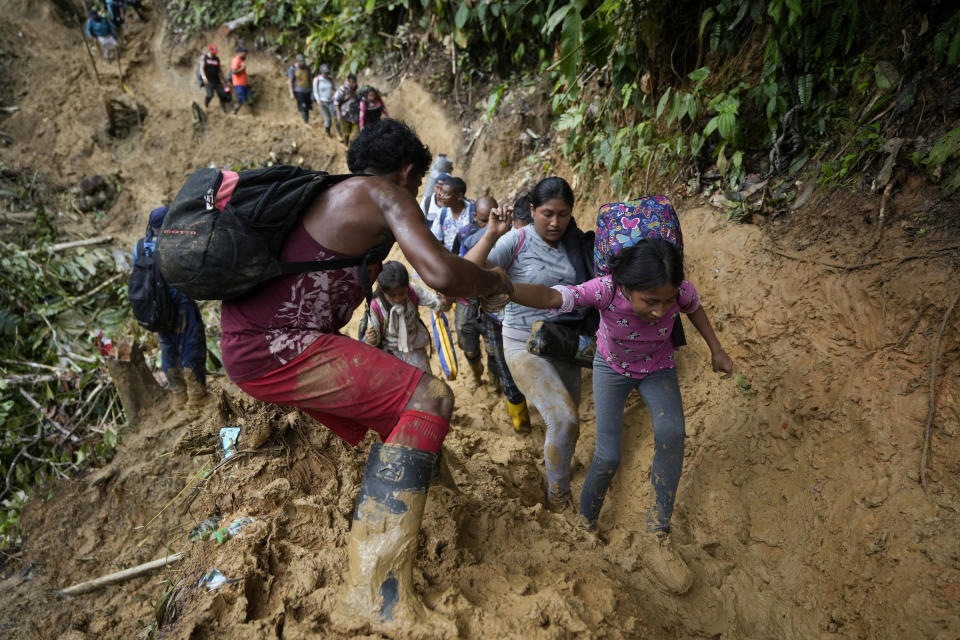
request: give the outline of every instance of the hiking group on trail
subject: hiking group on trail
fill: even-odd
[[[596,231],[583,232],[573,219],[574,193],[563,177],[548,176],[508,206],[489,196],[469,200],[466,181],[450,174],[454,165],[443,155],[431,166],[432,155],[409,126],[389,118],[375,89],[356,116],[346,108],[358,93],[354,75],[332,95],[328,69],[321,67],[319,87],[302,58],[288,70],[289,89],[305,122],[314,101],[347,142],[359,127],[347,150],[348,176],[327,176],[285,166],[238,173],[207,168],[192,175],[169,208],[153,251],[168,284],[198,298],[221,299],[222,365],[238,389],[261,401],[299,408],[355,447],[372,429],[377,435],[362,480],[349,537],[349,569],[344,594],[332,619],[339,627],[387,629],[399,623],[451,630],[452,624],[424,606],[415,590],[412,569],[428,486],[436,478],[449,482],[441,456],[455,401],[453,390],[429,366],[430,335],[418,316],[421,304],[439,315],[455,304],[457,340],[471,371],[474,388],[483,383],[482,335],[490,386],[505,394],[513,430],[521,435],[531,430],[528,402],[544,422],[545,506],[567,519],[576,531],[598,540],[598,517],[621,458],[624,404],[632,388],[640,392],[652,415],[655,451],[651,477],[655,498],[648,515],[647,566],[671,592],[689,591],[693,575],[671,545],[670,525],[683,463],[685,427],[675,360],[675,347],[684,344],[679,316],[685,313],[711,350],[713,370],[730,376],[733,365],[715,335],[693,284],[685,279],[679,221],[668,199],[657,196],[601,207]],[[572,496],[571,462],[580,431],[581,372],[592,367],[597,431],[595,454],[578,501]],[[340,333],[366,298],[368,307],[358,340]],[[418,279],[399,262],[382,262],[396,243]],[[428,169],[431,175],[422,204],[416,198]],[[221,219],[234,230],[230,238],[214,230]],[[238,242],[247,255],[233,255]],[[245,222],[256,208],[257,223]]]

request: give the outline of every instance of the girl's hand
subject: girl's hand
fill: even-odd
[[[508,206],[504,207],[491,209],[486,231],[498,238],[506,233],[512,228],[513,220],[513,206]]]
[[[720,377],[725,379],[731,377],[733,369],[733,365],[732,360],[726,352],[721,349],[712,352],[712,367],[714,372],[721,371],[726,374]]]
[[[365,333],[364,337],[364,341],[368,344],[375,347],[378,346],[379,342],[377,338],[377,333],[374,327],[369,327]]]
[[[454,301],[454,299],[444,295],[438,292],[437,296],[440,306],[439,311],[444,312],[449,311]]]

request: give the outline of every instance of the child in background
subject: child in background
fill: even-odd
[[[638,390],[652,415],[655,451],[650,475],[657,501],[648,513],[647,531],[656,536],[646,562],[664,585],[678,595],[690,590],[693,575],[669,542],[670,522],[683,464],[685,423],[671,335],[677,314],[684,312],[710,347],[713,369],[731,377],[733,363],[720,345],[693,285],[684,278],[682,253],[671,243],[660,238],[640,240],[636,245],[623,249],[611,259],[611,274],[572,286],[560,285],[552,287],[515,283],[514,302],[530,307],[568,312],[577,307],[591,306],[599,309],[601,322],[597,335],[597,353],[592,367],[596,414],[596,449],[582,492],[579,511],[580,526],[595,532],[603,500],[620,463],[624,405],[631,390]]]
[[[388,261],[383,264],[383,269],[377,280],[377,286],[368,315],[368,327],[363,340],[371,346],[380,347],[405,362],[421,369],[427,373],[431,373],[427,348],[431,340],[429,332],[420,319],[418,308],[421,304],[438,311],[444,311],[443,305],[433,292],[417,284],[411,285],[407,269],[400,262]]]

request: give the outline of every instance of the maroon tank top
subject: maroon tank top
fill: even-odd
[[[293,360],[309,347],[321,334],[336,333],[348,322],[364,297],[358,277],[358,266],[341,269],[280,276],[261,285],[252,292],[242,297],[223,302],[221,316],[223,363],[229,377],[236,382],[247,382],[263,376]],[[288,237],[280,256],[280,262],[320,260],[350,257],[325,248],[312,238],[301,222]],[[371,281],[375,281],[380,269],[379,264],[371,268]]]

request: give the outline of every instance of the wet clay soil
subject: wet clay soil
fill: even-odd
[[[936,411],[926,492],[917,479],[929,399],[929,365],[937,332],[957,286],[956,254],[909,259],[951,239],[933,236],[913,245],[890,231],[869,269],[847,270],[784,257],[770,250],[776,245],[815,259],[836,259],[809,249],[799,223],[774,238],[762,227],[727,222],[716,210],[691,200],[681,209],[688,273],[742,379],[724,380],[710,370],[709,353],[690,325],[678,358],[688,437],[674,520],[674,543],[694,574],[694,587],[684,596],[669,595],[646,570],[643,554],[653,440],[649,413],[635,394],[627,402],[622,462],[600,518],[601,543],[585,536],[543,506],[543,422],[534,413],[532,434],[515,435],[502,398],[460,379],[452,383],[458,403],[444,452],[457,489],[437,483],[429,491],[413,579],[425,602],[466,638],[924,638],[950,640],[960,637],[960,315],[946,326],[937,374]],[[112,463],[52,487],[50,499],[32,499],[23,515],[23,547],[0,565],[0,635],[12,638],[86,639],[148,637],[195,639],[357,637],[358,631],[338,629],[331,620],[346,580],[350,520],[372,435],[354,450],[298,411],[249,403],[222,377],[211,386],[225,389],[246,416],[240,454],[224,465],[207,453],[171,453],[186,430],[207,438],[220,426],[215,395],[198,415],[171,401],[155,407],[139,428],[128,430]],[[124,61],[127,86],[149,110],[142,132],[120,141],[104,141],[101,92],[92,76],[77,33],[17,1],[1,0],[0,26],[13,42],[22,69],[14,73],[20,110],[0,124],[15,142],[4,150],[4,162],[35,166],[67,182],[122,167],[124,192],[102,225],[125,246],[140,233],[145,212],[174,192],[190,169],[266,158],[272,150],[332,171],[344,170],[343,146],[324,137],[321,125],[306,129],[285,94],[281,66],[263,52],[250,54],[251,82],[258,100],[258,116],[210,114],[210,146],[192,138],[188,103],[202,96],[192,79],[195,46],[167,45],[153,25],[132,24],[131,48]],[[455,155],[467,140],[410,74],[395,80],[387,99],[392,114],[416,124],[432,149]],[[58,588],[182,550],[185,558],[170,569],[78,597],[59,598]],[[506,133],[492,128],[490,142],[477,144],[466,181],[507,194],[517,179],[498,170]],[[573,495],[578,498],[595,443],[590,375],[584,374],[580,437],[574,458]],[[187,540],[189,529],[215,513],[224,525],[243,515],[255,520],[227,542]],[[587,229],[602,195],[578,201],[577,217]],[[212,567],[229,581],[212,592],[198,583]],[[89,229],[92,222],[65,211],[63,229]],[[902,212],[923,202],[905,191],[893,202]],[[424,631],[400,626],[390,637],[425,637]],[[117,77],[98,60],[107,83]],[[843,210],[818,212],[842,220]]]

